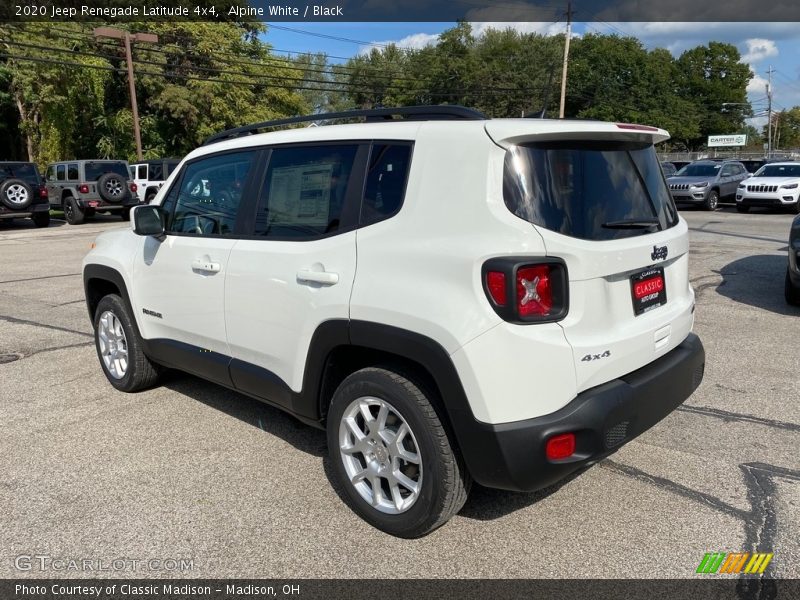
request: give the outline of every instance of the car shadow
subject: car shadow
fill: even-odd
[[[738,259],[724,266],[718,273],[724,279],[716,288],[716,293],[740,303],[759,308],[781,315],[800,315],[800,308],[790,306],[785,302],[784,291],[785,276],[787,265],[787,259],[786,255],[769,254],[771,255],[753,255]]]
[[[164,374],[163,386],[270,434],[280,438],[299,450],[316,457],[325,457],[327,450],[325,432],[305,424],[281,410],[237,392],[188,374],[176,371],[169,371]]]
[[[327,448],[326,432],[303,423],[281,410],[239,393],[182,372],[168,371],[164,376],[163,386],[281,439],[300,451],[321,459],[324,473],[334,491],[346,505],[349,501],[335,476]],[[554,485],[536,492],[524,493],[493,489],[474,484],[468,499],[459,515],[473,520],[488,521],[500,518],[533,505],[555,493],[590,467],[585,467]]]

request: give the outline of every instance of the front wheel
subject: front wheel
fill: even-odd
[[[101,299],[95,312],[94,325],[96,350],[105,375],[113,387],[125,392],[134,392],[156,385],[161,370],[144,354],[141,340],[130,315],[121,297],[115,294],[110,294]]]
[[[330,457],[335,475],[351,508],[371,525],[389,534],[405,538],[422,537],[442,525],[460,510],[466,500],[470,485],[470,478],[450,440],[446,431],[430,401],[431,394],[411,379],[389,368],[370,367],[357,371],[346,378],[335,392],[328,415],[327,436]]]
[[[800,287],[795,287],[792,283],[789,272],[787,267],[785,282],[785,299],[788,304],[795,306],[800,306]]]
[[[705,210],[712,211],[716,210],[718,206],[719,202],[719,195],[717,191],[713,190],[709,192],[709,193],[703,205]]]

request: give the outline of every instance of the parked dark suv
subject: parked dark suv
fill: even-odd
[[[0,219],[8,220],[16,218],[31,218],[37,227],[48,227],[50,220],[49,207],[47,192],[36,165],[30,162],[0,162]]]
[[[139,204],[136,185],[130,181],[128,165],[127,161],[111,160],[77,160],[54,163],[48,166],[46,177],[47,190],[51,206],[64,211],[66,221],[71,225],[79,224],[97,212],[119,213],[124,220],[128,220],[131,207]]]

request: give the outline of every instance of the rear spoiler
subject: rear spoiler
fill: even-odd
[[[524,142],[562,140],[612,140],[645,142],[655,144],[668,140],[670,136],[668,132],[659,128],[645,125],[622,123],[613,123],[597,121],[541,119],[493,119],[485,122],[485,129],[490,138],[501,147],[506,148]]]

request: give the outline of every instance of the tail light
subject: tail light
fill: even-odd
[[[130,190],[132,193],[136,193],[138,189],[138,187],[136,183],[130,183]]]
[[[568,311],[568,281],[566,265],[562,259],[547,257],[541,258],[503,257],[488,260],[483,266],[482,273],[484,290],[491,305],[497,314],[507,321],[518,323],[530,323],[553,322],[563,319]]]
[[[48,198],[48,194],[46,186],[42,185],[39,188],[39,194],[40,198],[46,199]]]
[[[86,184],[81,184],[78,189],[80,193],[85,194],[89,193],[89,186]]]

